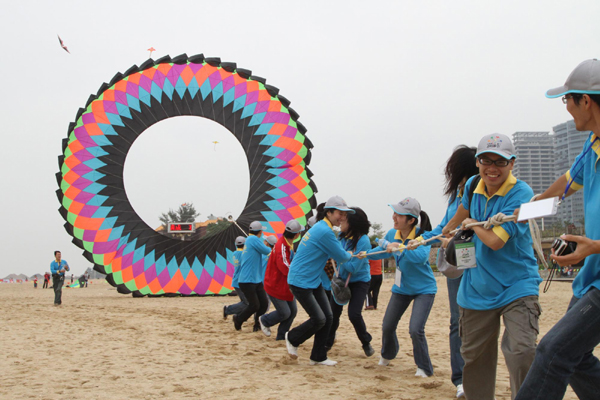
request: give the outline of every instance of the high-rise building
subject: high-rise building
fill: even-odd
[[[589,132],[580,132],[575,129],[574,121],[572,120],[553,127],[553,132],[517,132],[513,134],[513,141],[517,157],[513,171],[514,176],[528,183],[532,188],[535,194],[541,194],[559,177],[569,169],[577,156],[582,150],[585,142],[589,136]],[[580,191],[565,199],[559,207],[557,215],[553,218],[545,218],[545,223],[550,224],[557,222],[568,222],[580,226],[584,216],[583,203],[583,193]]]

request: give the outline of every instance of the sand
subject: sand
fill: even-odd
[[[445,278],[438,276],[438,292],[426,329],[435,376],[428,378],[417,377],[408,330],[409,311],[401,321],[398,330],[401,348],[397,358],[387,367],[377,366],[381,340],[381,321],[390,296],[392,279],[384,280],[378,310],[363,312],[377,354],[367,359],[345,313],[342,318],[335,345],[328,355],[339,363],[336,367],[310,366],[308,362],[312,339],[300,347],[298,362],[288,358],[284,342],[277,342],[259,332],[253,333],[247,322],[241,332],[235,332],[231,319],[223,320],[222,306],[236,301],[237,297],[137,298],[120,294],[101,279],[82,289],[63,289],[63,306],[53,307],[53,290],[33,288],[33,284],[0,284],[1,324],[0,399],[159,399],[211,399],[215,398],[266,399],[314,399],[326,397],[352,399],[454,399],[456,391],[451,381],[448,338],[449,313]],[[543,312],[540,322],[540,339],[564,313],[571,295],[570,283],[554,282],[549,292],[540,296]],[[497,376],[496,399],[510,399],[507,368],[500,357]],[[295,324],[306,320],[306,314],[300,308]],[[577,399],[570,387],[564,399]]]

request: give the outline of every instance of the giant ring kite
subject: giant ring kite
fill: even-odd
[[[278,93],[279,89],[266,84],[266,80],[217,58],[205,58],[202,54],[190,57],[183,54],[171,59],[168,55],[157,60],[149,59],[139,67],[133,66],[123,74],[117,73],[110,82],[102,85],[96,95],[91,95],[85,107],[79,110],[62,144],[63,155],[59,156],[59,171],[56,175],[59,188],[57,195],[61,206],[59,210],[66,222],[64,226],[86,258],[95,264],[94,269],[107,275],[107,281],[116,287],[120,293],[131,293],[135,296],[154,295],[222,295],[232,291],[234,238],[241,233],[234,225],[204,240],[184,241],[170,238],[155,231],[139,217],[128,200],[124,187],[123,174],[126,156],[137,137],[152,125],[167,118],[188,115],[208,118],[224,126],[237,138],[246,153],[250,174],[249,194],[245,207],[237,221],[243,227],[255,220],[262,221],[267,233],[282,235],[287,221],[295,219],[304,226],[316,205],[315,194],[317,190],[311,179],[312,174],[307,167],[310,161],[312,144],[289,101]]]

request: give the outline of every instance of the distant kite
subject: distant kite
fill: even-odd
[[[62,39],[57,34],[59,42],[61,46],[66,52],[70,54],[69,50],[68,49],[64,44]]]
[[[220,143],[218,141],[214,141],[211,143],[214,143],[214,149],[216,152],[216,144]]]
[[[133,143],[150,126],[165,119],[186,116],[204,117],[220,124],[230,131],[244,150],[249,170],[250,182],[246,204],[236,223],[245,228],[253,221],[259,221],[268,233],[281,237],[289,220],[296,220],[303,225],[316,207],[315,186],[309,166],[312,144],[305,135],[306,129],[298,120],[299,114],[290,107],[290,101],[278,94],[279,90],[248,70],[239,68],[233,63],[198,55],[190,57],[183,54],[173,58],[166,56],[129,68],[124,74],[118,73],[80,108],[62,143],[63,154],[59,158],[60,171],[56,174],[61,215],[74,244],[83,249],[85,258],[95,264],[94,269],[108,275],[105,279],[121,293],[131,293],[135,296],[154,295],[193,295],[226,294],[232,291],[234,241],[241,230],[234,224],[215,234],[196,241],[184,241],[162,235],[144,222],[129,203],[125,188],[123,171],[127,155]],[[209,160],[195,159],[199,167],[212,168]],[[218,189],[207,188],[207,195],[219,197]]]
[[[149,53],[149,58],[151,58],[152,52],[156,51],[156,49],[155,49],[152,47],[147,50],[151,53]]]

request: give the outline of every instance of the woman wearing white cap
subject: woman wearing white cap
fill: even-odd
[[[334,365],[338,363],[327,358],[326,341],[332,321],[332,311],[327,297],[321,283],[321,273],[328,258],[332,258],[341,263],[348,261],[352,255],[342,247],[333,230],[333,226],[339,226],[346,218],[347,212],[354,213],[340,196],[335,196],[317,207],[317,222],[304,236],[292,261],[288,275],[288,283],[293,294],[309,316],[308,320],[286,333],[286,344],[288,352],[292,358],[297,358],[297,347],[314,335],[314,342],[310,358],[310,365]]]
[[[271,335],[270,327],[279,324],[276,340],[285,340],[285,334],[290,328],[293,321],[297,313],[297,307],[296,302],[287,282],[287,278],[292,257],[293,243],[304,229],[296,220],[290,220],[286,225],[285,230],[283,234],[276,243],[269,259],[264,280],[264,287],[271,301],[275,308],[275,310],[259,318],[260,325],[263,332],[267,337]]]
[[[264,275],[263,264],[263,255],[269,255],[272,249],[266,245],[261,237],[263,228],[262,224],[258,221],[255,221],[250,224],[249,235],[245,243],[241,261],[241,269],[239,277],[239,286],[248,301],[248,306],[240,313],[233,316],[234,326],[236,330],[241,330],[243,324],[252,314],[256,313],[255,319],[259,317],[266,312],[268,305],[268,300],[262,283]],[[260,329],[259,325],[255,323],[255,331]]]
[[[425,332],[425,326],[437,292],[437,285],[429,263],[430,246],[422,245],[413,250],[395,251],[402,244],[406,245],[410,240],[414,239],[423,232],[431,230],[431,226],[428,215],[421,209],[420,205],[416,199],[408,197],[396,204],[389,205],[393,210],[394,228],[387,233],[385,239],[381,240],[378,247],[366,253],[375,252],[383,250],[390,252],[394,251],[394,256],[397,265],[396,280],[392,288],[392,294],[385,313],[382,325],[382,345],[380,365],[388,365],[390,361],[396,357],[399,350],[399,346],[396,331],[399,321],[411,302],[414,302],[409,325],[409,333],[412,339],[414,360],[417,366],[416,376],[425,377],[433,375],[433,367],[430,360]],[[368,258],[377,259],[387,258],[388,254],[384,253],[371,256]],[[416,226],[420,219],[419,227]]]

